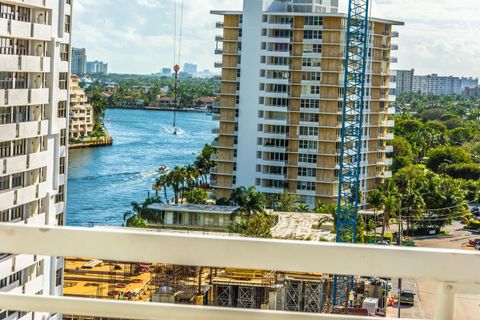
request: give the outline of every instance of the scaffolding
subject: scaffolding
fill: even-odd
[[[302,311],[302,295],[303,297],[302,291],[303,285],[302,281],[290,281],[285,282],[285,304],[284,309],[285,311],[298,312]]]
[[[233,297],[234,291],[232,286],[224,285],[226,286],[218,285],[216,289],[216,305],[220,307],[232,307],[234,306],[233,301]]]
[[[324,311],[325,301],[325,287],[326,285],[324,280],[319,282],[304,282],[304,312],[311,313],[320,313]]]
[[[238,300],[237,307],[240,308],[249,309],[253,309],[258,308],[257,299],[257,289],[259,288],[253,287],[239,287],[238,290]]]

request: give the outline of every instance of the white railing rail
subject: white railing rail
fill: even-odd
[[[316,242],[268,240],[172,234],[119,229],[91,229],[29,226],[10,224],[0,224],[0,251],[15,254],[32,254],[52,256],[73,256],[122,261],[152,263],[159,262],[180,265],[272,270],[313,273],[371,275],[382,277],[436,280],[438,284],[435,320],[453,319],[456,293],[480,294],[480,254],[473,251],[357,245]],[[249,311],[234,309],[204,308],[184,306],[81,299],[0,294],[0,308],[16,310],[30,309],[34,311],[116,317],[131,319],[166,319],[170,320],[213,319],[289,319],[364,319],[360,317],[279,313],[271,311]]]

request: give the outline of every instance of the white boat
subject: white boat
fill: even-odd
[[[158,173],[165,174],[169,172],[170,170],[171,169],[167,166],[165,165],[161,165],[163,166],[160,166],[157,170]]]

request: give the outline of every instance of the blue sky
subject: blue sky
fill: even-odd
[[[159,71],[163,66],[171,66],[173,62],[173,0],[75,0],[74,5],[74,23],[73,46],[86,48],[89,60],[103,60],[109,63],[111,72],[130,73],[150,73]],[[477,14],[480,10],[480,0],[373,0],[373,16],[405,21],[406,26],[397,28],[401,35],[397,41],[400,47],[399,51],[393,54],[399,58],[398,68],[403,69],[415,68],[419,74],[432,73],[475,76],[480,75],[480,18]],[[181,61],[197,63],[200,69],[213,69],[213,63],[219,58],[213,54],[215,46],[214,36],[220,32],[214,26],[221,17],[209,15],[210,10],[241,10],[243,0],[184,0],[185,6],[183,47]],[[348,0],[339,0],[344,8]]]

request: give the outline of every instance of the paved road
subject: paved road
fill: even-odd
[[[402,286],[403,290],[410,290],[416,293],[415,302],[415,307],[402,306],[401,313],[401,318],[426,319],[433,319],[434,313],[436,283],[432,281],[404,279]],[[452,236],[422,239],[416,240],[418,247],[457,249],[475,250],[466,246],[469,239],[480,238],[479,234],[473,234],[470,232],[461,230],[461,224],[455,224],[447,229]],[[456,320],[480,320],[480,296],[459,295],[456,299]],[[397,309],[389,307],[388,316],[393,317],[397,317]],[[392,293],[398,291],[397,283],[397,279],[393,279],[392,288]],[[459,266],[459,273],[461,269],[467,266]]]

